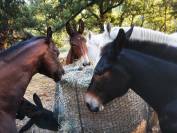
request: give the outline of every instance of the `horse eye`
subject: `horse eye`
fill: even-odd
[[[99,76],[103,74],[103,71],[101,71],[95,70],[94,74],[96,75],[100,75]]]
[[[60,52],[57,52],[57,58],[60,54]]]
[[[54,50],[54,52],[57,56],[58,57],[60,53],[58,50]]]

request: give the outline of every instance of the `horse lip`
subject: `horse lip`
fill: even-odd
[[[83,63],[84,68],[86,66],[90,66],[92,64],[89,62],[87,63]]]
[[[54,75],[53,78],[55,82],[57,82],[61,81],[62,75],[64,74],[56,74],[58,75]]]

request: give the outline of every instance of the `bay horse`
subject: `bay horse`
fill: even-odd
[[[71,64],[75,61],[81,59],[82,61],[83,66],[91,65],[90,64],[90,63],[87,53],[88,52],[86,44],[86,40],[84,36],[82,35],[84,31],[84,23],[80,18],[79,23],[79,27],[77,31],[77,27],[75,24],[72,28],[69,22],[66,25],[66,30],[70,38],[70,47],[66,60],[66,64]]]
[[[145,54],[139,52],[131,49],[124,48],[125,43],[131,43],[132,40],[127,39],[124,30],[120,28],[118,35],[115,40],[107,45],[102,49],[101,58],[98,63],[96,67],[90,84],[84,97],[86,105],[90,111],[96,112],[104,110],[104,105],[111,101],[117,97],[123,96],[130,88],[143,98],[158,114],[160,127],[163,133],[177,133],[177,81],[177,65],[168,61]],[[144,43],[144,41],[139,41],[139,43]]]
[[[21,42],[16,45],[11,47],[0,54],[0,110],[0,132],[3,133],[17,133],[17,131],[15,123],[16,113],[20,105],[21,100],[23,97],[27,87],[31,79],[34,74],[39,73],[43,74],[51,78],[56,82],[60,81],[63,74],[64,74],[64,70],[62,66],[58,60],[59,51],[52,40],[52,32],[50,26],[47,30],[47,36],[44,36],[34,37],[26,41]]]
[[[120,28],[123,28],[127,33],[132,28],[130,27],[111,27],[111,25],[109,24],[105,24],[104,27],[104,32],[100,34],[96,34],[96,35],[90,33],[88,36],[89,36],[87,39],[87,43],[95,47],[92,47],[88,48],[88,53],[91,53],[90,51],[95,51],[93,52],[92,53],[98,53],[97,55],[89,54],[87,55],[90,56],[95,56],[93,57],[97,60],[94,60],[94,65],[95,63],[96,65],[100,58],[101,48],[105,46],[108,42],[112,42],[115,39],[118,32]],[[167,45],[169,45],[173,47],[177,47],[177,37],[172,36],[158,31],[155,31],[153,30],[140,27],[134,26],[131,34],[130,39],[142,40],[151,41],[158,43],[163,43]]]

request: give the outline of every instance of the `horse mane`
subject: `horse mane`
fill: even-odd
[[[4,57],[7,57],[8,59],[8,56],[12,57],[13,55],[13,57],[17,55],[19,52],[18,53],[19,49],[20,49],[24,46],[25,46],[32,42],[36,41],[40,39],[46,39],[46,37],[44,36],[36,36],[38,37],[33,37],[29,39],[24,41],[18,42],[12,45],[10,48],[6,49],[0,53],[0,58],[2,58],[6,60]]]
[[[176,37],[177,39],[177,32],[176,32],[169,34],[171,37]]]
[[[163,43],[168,43],[168,44],[173,46],[177,46],[177,37],[175,37],[171,35],[169,35],[159,31],[154,31],[154,30],[141,27],[139,27],[135,26],[133,30],[132,34],[130,38],[132,39],[145,40],[156,42]],[[120,28],[122,28],[126,31],[127,31],[131,28],[129,27],[113,27],[110,33],[110,36],[113,41],[115,39]]]
[[[144,54],[147,54],[151,56],[157,56],[155,57],[163,59],[177,63],[177,58],[176,60],[177,54],[177,47],[172,46],[165,43],[161,43],[150,41],[145,40],[129,39],[130,40],[126,40],[126,45],[125,43],[124,48],[128,49],[132,49],[132,50],[140,52]],[[101,52],[101,56],[107,54],[105,55],[112,56],[113,50],[113,45],[115,45],[115,43],[113,40],[112,42],[107,44],[102,48]]]
[[[150,41],[144,40],[131,39],[126,43],[125,48],[132,49],[140,52],[146,54],[153,56],[155,56],[159,58],[171,60],[175,57],[171,56],[174,52],[177,54],[177,47],[171,46],[173,45],[168,45],[167,43],[163,43]],[[168,52],[172,51],[171,52],[171,53]]]
[[[161,50],[167,48],[171,47],[172,48],[177,49],[177,47],[176,47],[169,45],[166,43],[155,42],[146,40],[131,39],[127,41],[127,43],[125,47],[128,48],[133,48],[137,47],[137,46],[142,48],[143,49],[149,49],[156,52],[156,50],[160,48]]]

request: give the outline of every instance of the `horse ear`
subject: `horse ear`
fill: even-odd
[[[77,32],[77,26],[76,21],[73,21],[72,23],[73,27],[73,31],[76,32]]]
[[[115,40],[114,41],[114,48],[117,52],[117,50],[121,51],[121,50],[125,44],[126,39],[126,35],[123,29],[121,28],[119,31],[117,36]]]
[[[74,34],[74,29],[72,28],[71,27],[70,23],[68,21],[66,24],[66,30],[70,37],[71,36]]]
[[[47,38],[50,39],[52,38],[52,31],[51,27],[48,27],[47,30]]]
[[[39,97],[35,92],[33,95],[34,104],[35,103],[38,107],[43,108],[42,102],[41,101]]]
[[[111,24],[109,23],[105,24],[104,25],[104,31],[108,33],[108,35],[111,31]]]
[[[126,32],[126,38],[130,39],[128,38],[130,38],[134,28],[134,25],[132,25],[130,29]]]
[[[112,32],[111,31],[111,24],[109,22],[106,27],[108,33]]]
[[[81,35],[84,31],[84,23],[82,19],[80,19],[79,22],[79,27],[78,31]]]
[[[89,32],[88,37],[90,41],[92,34],[89,30]]]
[[[31,128],[34,123],[32,119],[31,119],[20,129],[19,133],[24,133],[22,132],[29,130],[27,129]]]

